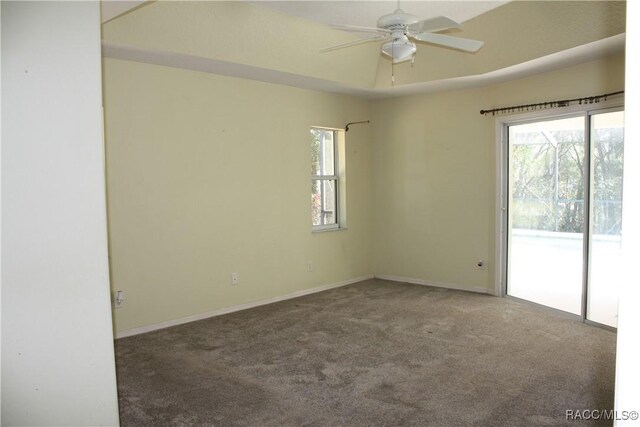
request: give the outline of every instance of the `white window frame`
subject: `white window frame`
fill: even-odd
[[[345,182],[344,141],[344,130],[340,129],[321,126],[311,126],[311,129],[333,132],[333,147],[334,175],[311,175],[311,182],[318,181],[334,181],[335,195],[335,223],[316,225],[312,224],[312,232],[320,232],[342,230],[346,230],[345,213]]]

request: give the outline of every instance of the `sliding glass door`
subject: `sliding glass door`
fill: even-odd
[[[589,320],[615,327],[617,323],[617,311],[619,287],[622,281],[622,202],[624,151],[624,113],[620,111],[592,115],[590,123],[591,147],[591,225],[587,309],[586,316]]]
[[[509,255],[508,294],[520,298],[579,315],[581,311],[583,269],[584,198],[585,179],[583,169],[585,154],[584,117],[575,117],[509,126],[509,145]]]
[[[506,294],[512,296],[578,315],[589,320],[611,326],[616,326],[622,214],[623,111],[591,112],[586,112],[560,118],[514,123],[507,127],[507,207]]]

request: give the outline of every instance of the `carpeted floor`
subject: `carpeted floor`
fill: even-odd
[[[116,341],[116,351],[121,423],[125,426],[206,425],[225,426],[476,426],[581,425],[577,421],[565,421],[566,409],[612,409],[614,392],[615,333],[580,322],[539,307],[485,295],[377,280],[370,280],[337,289]]]

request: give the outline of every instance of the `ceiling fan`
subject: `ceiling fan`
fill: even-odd
[[[392,60],[394,64],[412,59],[417,49],[414,41],[420,41],[473,53],[479,50],[485,44],[481,41],[460,38],[436,33],[440,31],[453,28],[460,28],[460,24],[444,16],[423,20],[414,15],[406,13],[400,9],[398,0],[398,8],[391,14],[384,15],[377,20],[377,27],[368,27],[345,25],[331,25],[334,28],[346,31],[373,33],[378,35],[354,41],[325,48],[320,52],[327,52],[369,42],[380,41],[386,41],[381,48],[381,52]]]

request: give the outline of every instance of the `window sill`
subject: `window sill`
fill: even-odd
[[[331,228],[324,228],[312,229],[312,234],[329,232],[342,231],[344,231],[348,229],[347,227],[333,227]]]

